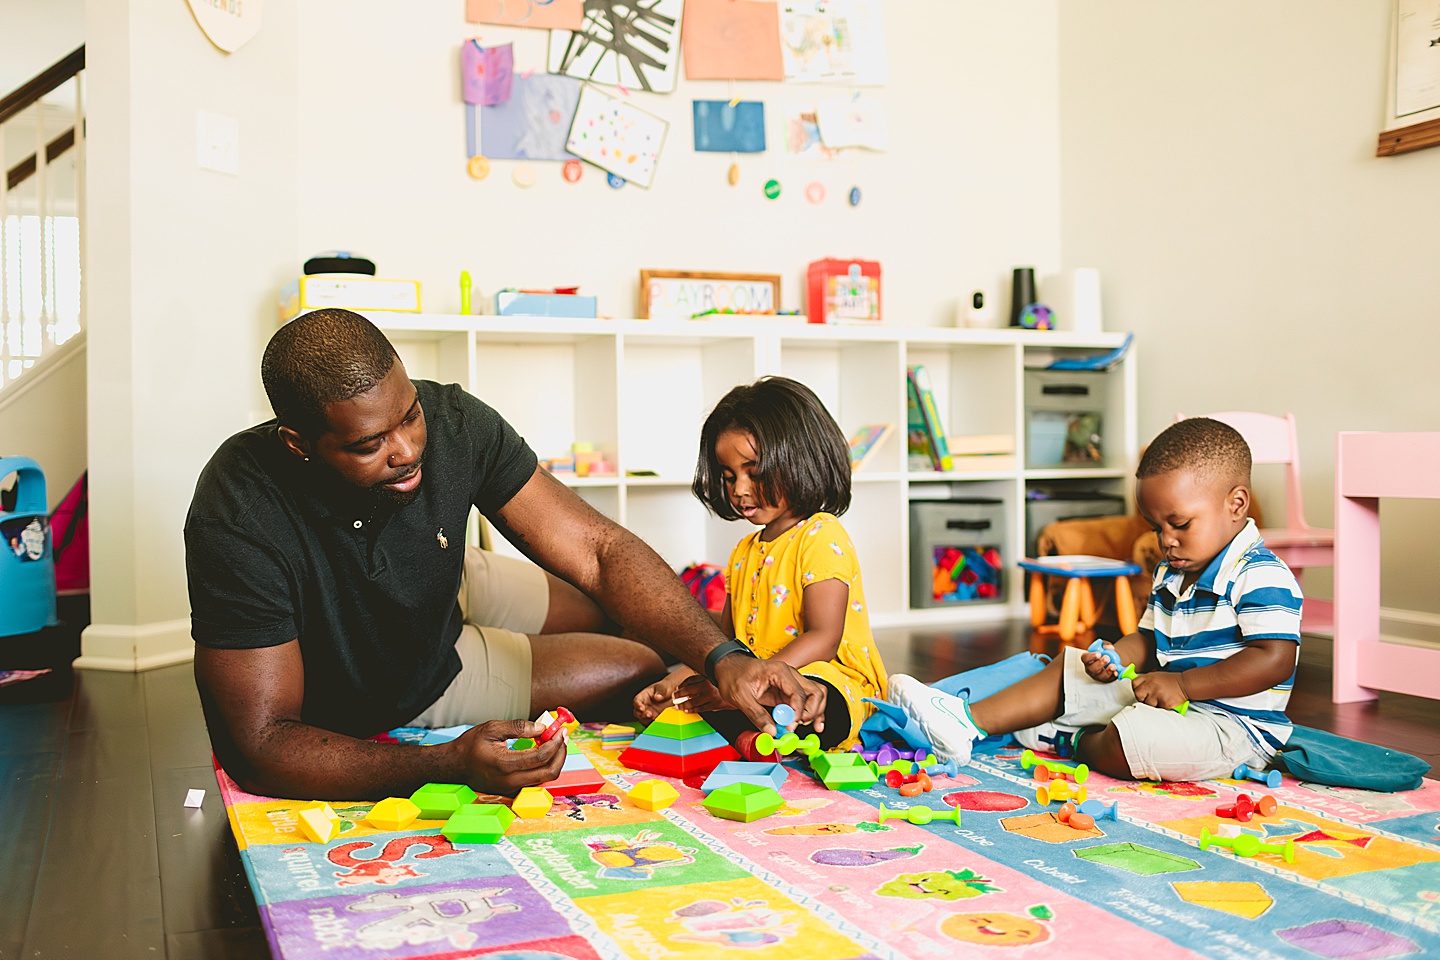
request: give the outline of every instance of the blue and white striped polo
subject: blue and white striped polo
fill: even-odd
[[[1284,562],[1267,549],[1252,518],[1186,591],[1180,591],[1184,574],[1162,562],[1155,571],[1151,598],[1139,625],[1139,632],[1154,643],[1160,669],[1178,672],[1215,663],[1239,652],[1251,641],[1277,639],[1295,641],[1297,661],[1303,597],[1298,583]],[[1285,713],[1295,677],[1294,670],[1282,684],[1244,697],[1195,701],[1191,709],[1228,714],[1240,721],[1261,751],[1271,758],[1290,736],[1291,726]]]

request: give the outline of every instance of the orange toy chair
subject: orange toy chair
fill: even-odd
[[[1266,546],[1288,565],[1299,581],[1303,579],[1303,568],[1316,566],[1334,566],[1334,530],[1310,527],[1305,520],[1302,499],[1297,437],[1294,414],[1287,414],[1283,417],[1253,412],[1223,412],[1204,415],[1234,427],[1248,443],[1254,464],[1278,463],[1285,465],[1285,527],[1260,530]],[[1305,596],[1302,629],[1331,631],[1334,625],[1333,604],[1329,601]],[[1177,415],[1176,420],[1186,419],[1184,415]]]

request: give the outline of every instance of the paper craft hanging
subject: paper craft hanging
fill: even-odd
[[[588,86],[581,91],[566,147],[572,153],[619,177],[645,188],[650,187],[668,126],[666,121],[635,107],[627,101],[611,96],[596,88]]]
[[[780,3],[782,51],[785,79],[797,82],[843,82],[859,85],[882,85],[888,82],[888,63],[885,46],[882,0],[793,0]]]
[[[781,52],[778,3],[763,0],[687,0],[683,19],[685,76],[690,80],[784,80],[784,70]]]
[[[508,101],[492,106],[467,105],[468,146],[470,156],[481,154],[492,159],[569,160],[565,145],[580,93],[581,84],[572,78],[543,74],[513,76],[513,93]],[[478,152],[475,127],[479,126]]]
[[[835,152],[826,145],[821,136],[816,110],[813,104],[782,104],[777,108],[772,102],[772,111],[778,114],[779,140],[783,144],[785,153],[802,159],[813,160],[833,160]]]
[[[550,38],[548,62],[549,72],[631,89],[667,93],[674,90],[684,0],[585,0],[586,17],[583,26],[577,31],[553,30]]]
[[[511,97],[513,85],[513,45],[508,43],[488,48],[482,48],[476,40],[465,41],[462,47],[462,95],[466,103],[490,106],[506,102]]]
[[[584,9],[583,0],[466,0],[466,18],[468,22],[500,24],[531,28],[577,30],[584,24]]]
[[[735,104],[722,100],[696,100],[693,104],[694,134],[694,149],[698,152],[764,153],[766,145],[763,103],[756,101],[743,101]]]
[[[877,99],[857,97],[829,97],[820,101],[817,108],[817,116],[820,133],[826,146],[832,149],[855,147],[879,151],[888,150],[888,127],[883,103]]]

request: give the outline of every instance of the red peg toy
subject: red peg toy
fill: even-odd
[[[737,737],[735,745],[736,749],[746,761],[755,762],[780,762],[781,758],[777,752],[773,751],[767,754],[763,754],[756,748],[755,743],[759,735],[758,731],[744,731]]]
[[[1216,806],[1216,816],[1235,819],[1240,822],[1247,822],[1257,813],[1263,817],[1273,816],[1279,806],[1273,796],[1263,794],[1257,799],[1245,793],[1237,794],[1234,803]]]
[[[933,788],[933,780],[922,770],[908,777],[894,768],[885,773],[885,784],[893,789],[899,789],[904,796],[915,796],[922,792],[930,792]],[[910,787],[914,787],[913,792],[905,792]]]
[[[554,721],[534,739],[539,743],[547,742],[560,732],[567,725],[576,722],[573,712],[562,706],[556,708]]]

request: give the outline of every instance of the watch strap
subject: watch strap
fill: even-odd
[[[754,652],[745,644],[737,639],[732,639],[715,646],[707,655],[703,667],[703,674],[712,684],[716,684],[715,669],[721,659],[734,653],[740,653],[751,657],[755,656]]]

